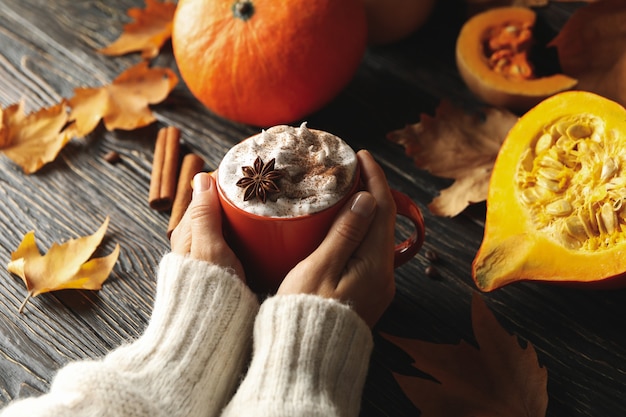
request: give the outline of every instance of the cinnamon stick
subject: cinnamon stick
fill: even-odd
[[[150,207],[158,211],[162,211],[169,210],[172,206],[176,191],[177,178],[180,154],[180,130],[172,126],[168,126],[160,129],[156,138],[149,193],[149,203]]]
[[[174,200],[167,230],[167,237],[169,238],[171,234],[182,218],[192,199],[192,180],[195,175],[203,170],[205,162],[201,157],[192,153],[188,153],[183,159]]]

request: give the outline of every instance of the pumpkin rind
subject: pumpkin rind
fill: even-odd
[[[293,122],[317,110],[334,98],[351,80],[361,61],[366,47],[366,20],[362,0],[293,0],[287,3],[270,0],[255,0],[253,15],[246,20],[234,16],[232,9],[237,0],[180,0],[174,17],[172,39],[174,55],[182,77],[190,90],[204,105],[217,114],[231,120],[263,127]]]
[[[508,134],[499,152],[492,174],[487,201],[487,212],[483,241],[473,263],[473,279],[480,290],[489,291],[517,281],[528,280],[584,284],[594,284],[610,286],[612,281],[626,272],[626,213],[620,209],[616,212],[618,224],[614,233],[607,233],[588,231],[593,238],[591,248],[583,242],[585,236],[571,241],[570,229],[563,229],[565,234],[554,233],[538,227],[538,212],[532,210],[524,203],[523,190],[520,186],[520,176],[528,172],[521,164],[529,165],[525,155],[532,154],[537,147],[545,127],[562,118],[595,117],[602,122],[595,131],[607,138],[605,146],[601,146],[591,157],[605,153],[603,158],[598,157],[595,173],[592,168],[589,174],[598,178],[589,188],[588,195],[583,195],[584,199],[598,202],[603,198],[602,189],[609,189],[608,183],[620,184],[626,181],[626,157],[623,150],[626,146],[626,110],[619,104],[589,92],[571,91],[558,94],[543,101],[520,118]],[[603,167],[610,158],[616,164],[611,166],[611,178],[601,179]],[[561,221],[574,215],[580,207],[571,207],[575,211],[555,219]],[[572,187],[578,185],[574,181],[580,177],[572,176],[564,187]],[[580,152],[587,152],[586,148],[581,147]],[[551,203],[547,199],[544,208]],[[602,223],[601,218],[596,224]]]
[[[468,20],[463,26],[458,36],[456,46],[456,55],[457,67],[462,78],[470,90],[479,98],[485,102],[494,106],[502,107],[516,111],[524,112],[546,98],[559,92],[569,90],[575,87],[577,80],[562,74],[558,74],[521,81],[508,79],[494,71],[488,64],[485,56],[483,47],[485,34],[491,27],[508,22],[525,22],[533,26],[536,16],[531,9],[520,7],[500,7],[479,13]]]

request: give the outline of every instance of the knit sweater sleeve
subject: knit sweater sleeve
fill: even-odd
[[[74,362],[62,368],[54,379],[49,393],[36,398],[30,398],[16,401],[0,412],[1,417],[26,416],[30,417],[117,416],[121,417],[190,416],[217,416],[233,394],[249,355],[252,328],[258,307],[257,299],[242,282],[227,269],[174,254],[167,254],[159,265],[156,297],[151,319],[145,332],[140,338],[113,351],[102,359]]]
[[[310,295],[273,296],[263,303],[255,322],[253,355],[251,364],[246,376],[222,417],[253,415],[257,417],[349,417],[358,415],[361,402],[361,397],[373,344],[370,328],[349,307],[337,301]]]

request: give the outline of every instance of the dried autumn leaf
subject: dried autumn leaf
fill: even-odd
[[[12,160],[21,167],[26,174],[34,173],[45,164],[54,160],[63,147],[72,137],[71,132],[63,129],[67,122],[68,117],[66,103],[61,103],[48,108],[43,108],[28,115],[24,114],[24,106],[22,102],[0,110],[1,114],[0,137],[0,149]]]
[[[134,21],[125,25],[123,32],[117,40],[106,47],[99,50],[99,52],[108,55],[116,56],[134,52],[142,52],[143,59],[148,59],[156,57],[160,49],[167,40],[171,38],[173,16],[176,8],[176,4],[171,2],[159,2],[155,0],[146,0],[146,9],[134,8],[130,8],[127,13]]]
[[[88,260],[100,244],[105,234],[109,221],[108,216],[102,225],[93,235],[72,239],[62,244],[53,244],[45,255],[41,255],[37,247],[33,231],[26,234],[16,251],[12,253],[11,260],[7,266],[8,271],[21,277],[27,288],[28,294],[20,308],[20,312],[30,298],[46,292],[64,289],[75,289],[98,290],[109,275],[118,258],[120,249],[118,244],[112,253],[104,257]]]
[[[603,0],[577,8],[564,25],[556,37],[549,45],[556,47],[560,65],[565,74],[578,79],[577,89],[593,92],[626,105],[626,2],[622,0]]]
[[[468,7],[468,15],[471,16],[483,11],[498,7],[508,7],[512,6],[519,7],[540,7],[547,6],[550,0],[466,0]]]
[[[405,147],[406,154],[412,157],[417,167],[428,171],[434,175],[455,180],[453,184],[445,190],[428,205],[433,214],[443,216],[455,216],[464,210],[469,204],[484,201],[487,196],[489,182],[492,168],[504,138],[519,117],[503,109],[485,108],[484,115],[470,114],[454,106],[448,100],[442,100],[436,111],[434,118],[422,113],[420,122],[392,132],[387,135],[388,139]]]
[[[22,102],[12,105],[3,110],[0,106],[0,149],[4,148],[10,145],[15,141],[14,136],[15,127],[21,124],[26,117],[23,108],[24,104]]]
[[[75,96],[68,101],[71,108],[69,120],[74,122],[73,126],[78,136],[84,136],[92,132],[102,118],[106,128],[110,131],[116,129],[131,130],[148,125],[156,120],[148,105],[159,103],[167,97],[179,80],[172,70],[168,68],[149,68],[148,63],[144,61],[128,69],[121,74],[109,85],[97,88],[79,88],[75,90]]]
[[[386,335],[384,336],[411,355],[417,368],[433,377],[437,381],[393,373],[396,380],[402,389],[420,411],[422,417],[495,416],[520,417],[545,417],[548,402],[546,369],[540,366],[534,348],[529,343],[524,349],[520,344],[517,337],[509,334],[501,327],[480,296],[475,293],[472,299],[472,324],[479,349],[463,341],[456,345],[444,345]]]
[[[550,2],[563,3],[582,2],[591,3],[600,0],[466,0],[472,15],[479,12],[497,7],[507,7],[511,6],[520,7],[542,7],[547,6]]]

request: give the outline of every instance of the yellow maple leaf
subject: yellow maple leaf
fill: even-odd
[[[106,47],[99,50],[99,52],[108,55],[115,56],[122,55],[133,52],[142,52],[143,59],[150,59],[155,57],[165,42],[171,37],[173,16],[176,8],[176,4],[171,2],[159,2],[155,0],[146,0],[146,9],[134,8],[130,8],[127,13],[134,21],[125,25],[122,33],[118,39]]]
[[[0,132],[0,148],[4,154],[21,167],[25,173],[30,174],[36,171],[45,164],[54,160],[60,151],[71,138],[71,132],[63,129],[67,122],[67,107],[65,103],[61,103],[48,108],[43,108],[28,115],[24,114],[24,106],[22,102],[0,110],[1,117]]]
[[[178,78],[170,68],[150,68],[147,62],[143,61],[120,74],[111,84],[96,88],[76,88],[74,97],[68,100],[71,111],[68,121],[75,122],[72,126],[78,136],[84,136],[93,131],[101,119],[109,131],[116,129],[131,130],[145,126],[156,120],[148,105],[158,103],[166,98],[178,82]]]
[[[105,257],[89,259],[100,244],[105,234],[109,221],[108,216],[98,230],[91,235],[70,240],[62,244],[54,243],[45,255],[41,255],[37,247],[33,230],[27,233],[18,247],[11,255],[11,260],[7,266],[8,271],[22,278],[29,293],[19,309],[20,313],[29,299],[42,293],[65,289],[75,289],[98,290],[109,275],[118,258],[120,249],[119,244],[115,248],[113,252]]]
[[[519,117],[503,109],[489,108],[484,109],[484,114],[468,114],[463,109],[453,106],[448,100],[442,100],[436,111],[435,118],[422,113],[420,122],[392,132],[387,135],[388,139],[405,147],[406,154],[412,157],[417,167],[428,171],[433,175],[456,180],[451,186],[444,190],[428,206],[430,211],[436,215],[453,217],[460,213],[470,204],[486,200],[491,172],[501,145],[511,127]]]
[[[475,292],[472,299],[472,325],[478,348],[464,342],[454,345],[439,344],[387,335],[385,337],[411,355],[416,368],[430,375],[433,379],[422,378],[394,373],[394,377],[404,392],[419,410],[422,417],[491,416],[526,417],[545,417],[548,401],[547,382],[549,376],[545,367],[540,366],[535,350],[529,342],[522,348],[517,336],[510,334],[502,328],[481,297]]]

